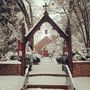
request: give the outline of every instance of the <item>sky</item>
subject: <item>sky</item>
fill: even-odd
[[[44,0],[34,0],[34,1],[37,6],[41,7],[45,4]]]

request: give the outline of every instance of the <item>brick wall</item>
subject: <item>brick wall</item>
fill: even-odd
[[[20,75],[21,73],[21,64],[0,64],[0,75]]]
[[[76,76],[80,77],[78,76],[83,76],[90,77],[90,61],[74,61],[73,64],[73,76],[78,77]]]

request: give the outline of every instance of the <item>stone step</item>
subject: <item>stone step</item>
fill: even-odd
[[[63,72],[62,69],[62,65],[58,65],[57,63],[41,63],[37,65],[33,65],[32,68],[32,72],[31,70],[29,74],[40,74],[45,73],[50,74],[48,73],[55,74],[65,74],[64,70]]]
[[[61,77],[57,76],[59,77],[53,76],[31,76],[33,77],[29,77],[28,80],[28,85],[34,85],[41,84],[39,85],[43,84],[41,85],[48,85],[46,84],[53,85],[64,85],[62,84],[66,85],[66,77]]]

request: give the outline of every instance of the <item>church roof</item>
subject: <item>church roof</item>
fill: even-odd
[[[35,49],[37,49],[41,50],[43,47],[51,42],[51,41],[47,36],[45,37],[39,42],[35,45]]]

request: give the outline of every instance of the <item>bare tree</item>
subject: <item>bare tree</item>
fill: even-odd
[[[69,3],[70,9],[72,12],[73,13],[76,15],[77,22],[79,25],[80,29],[79,30],[81,34],[86,48],[87,48],[87,52],[90,52],[88,50],[90,47],[90,1],[88,0],[69,0]]]
[[[0,0],[0,2],[0,46],[1,44],[0,49],[2,52],[0,52],[0,54],[3,53],[4,54],[8,52],[10,48],[12,48],[13,50],[14,47],[9,47],[8,43],[13,32],[13,30],[16,30],[16,23],[17,19],[15,15],[17,12],[16,10],[14,13],[14,11],[16,4],[17,3],[10,1],[12,0]],[[10,42],[13,42],[11,41],[15,42],[17,40],[13,40],[15,41],[12,40],[16,38],[14,36]],[[1,42],[2,41],[3,39],[3,42]],[[12,26],[12,30],[11,28]]]
[[[29,16],[26,9],[24,4],[23,1],[24,0],[15,0],[20,8],[25,17],[25,20],[27,24],[28,29],[32,28],[31,27],[31,24]]]
[[[34,26],[33,25],[33,16],[31,3],[30,1],[26,0],[26,2],[27,2],[29,6],[29,10],[30,18],[31,26],[30,27]]]
[[[80,32],[81,35],[85,46],[87,50],[87,52],[89,52],[90,46],[90,0],[57,0],[59,6],[63,6],[62,7],[67,17],[69,17],[69,18],[71,22],[72,30],[72,34],[75,32]]]
[[[9,48],[14,49],[13,44],[14,43],[18,43],[15,41],[17,41],[16,37],[11,37],[13,33],[13,31],[16,32],[18,31],[19,25],[16,25],[20,23],[17,23],[21,21],[17,19],[17,14],[20,12],[22,12],[24,16],[26,23],[28,27],[29,30],[31,28],[31,24],[33,23],[31,23],[29,15],[31,12],[28,14],[28,12],[27,11],[24,3],[23,0],[0,0],[0,35],[1,39],[0,37],[0,43],[2,43],[1,41],[3,40],[3,46],[1,47],[0,45],[0,50],[5,54],[6,53],[11,49]],[[2,36],[3,33],[3,38]],[[1,51],[0,53],[1,55]]]

